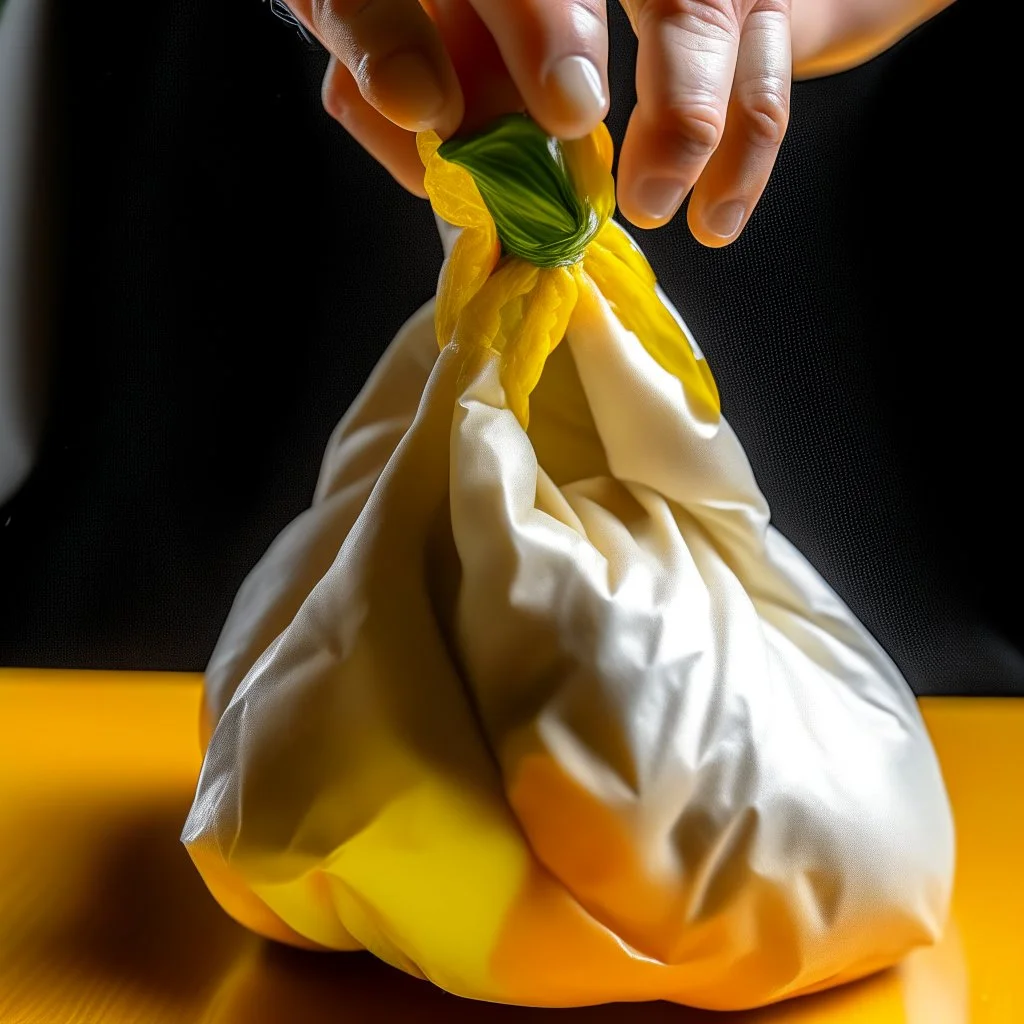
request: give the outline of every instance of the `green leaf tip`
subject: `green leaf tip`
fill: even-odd
[[[570,265],[578,261],[602,224],[595,210],[576,193],[560,141],[548,135],[527,115],[514,114],[500,118],[474,137],[448,139],[438,150],[441,157],[466,169],[472,176],[491,215],[505,252],[544,268]]]

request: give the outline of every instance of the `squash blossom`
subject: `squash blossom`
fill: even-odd
[[[628,234],[614,220],[613,144],[603,123],[581,140],[561,141],[549,136],[526,115],[512,115],[499,119],[477,136],[443,142],[434,131],[420,132],[416,143],[425,168],[424,184],[435,214],[462,230],[441,270],[435,319],[439,347],[455,344],[464,355],[464,373],[492,350],[500,356],[500,375],[508,404],[524,428],[529,424],[529,396],[538,383],[547,359],[569,328],[581,289],[595,289],[625,328],[633,333],[662,368],[679,378],[703,420],[718,421],[720,406],[716,385],[705,360],[695,353],[678,321],[660,300],[652,267]]]

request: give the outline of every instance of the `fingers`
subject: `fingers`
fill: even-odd
[[[495,117],[525,109],[525,105],[509,74],[496,42],[469,0],[430,0],[428,9],[438,29],[463,89],[465,112],[459,131],[463,134],[471,134],[481,130]]]
[[[323,90],[325,107],[408,189],[422,195],[422,174],[410,132],[432,127],[444,136],[453,133],[467,113],[459,80],[470,81],[473,98],[467,130],[522,102],[545,130],[567,139],[588,133],[608,114],[606,0],[406,0],[289,0],[293,10],[333,54]],[[623,214],[640,227],[655,227],[672,218],[692,188],[688,217],[693,234],[707,246],[725,245],[741,233],[770,176],[788,120],[791,68],[788,0],[623,0],[638,36],[637,101],[620,155],[618,201]]]
[[[853,3],[848,0],[792,0],[792,41],[794,74],[796,78],[816,77],[846,70],[870,59],[894,44],[912,30],[950,5],[953,0],[863,0]]]
[[[431,128],[446,136],[457,127],[463,115],[463,99],[458,79],[435,25],[417,0],[288,0],[292,9],[350,74],[365,101],[393,123],[411,132]]]
[[[421,197],[426,195],[423,185],[423,166],[417,152],[414,134],[389,120],[366,100],[350,72],[336,57],[331,57],[323,83],[322,97],[325,110],[333,117],[408,190]]]
[[[323,89],[325,107],[408,188],[421,193],[421,172],[411,160],[411,143],[396,135],[384,121],[412,132],[432,127],[445,137],[460,126],[471,131],[499,113],[525,107],[547,131],[568,139],[591,132],[608,110],[606,0],[423,0],[423,5],[415,0],[287,0],[298,17],[330,51],[333,58]],[[468,82],[473,101],[467,112],[459,79]]]
[[[633,0],[629,12],[638,36],[637,101],[620,155],[618,199],[623,215],[642,228],[664,225],[675,213],[693,187],[688,219],[693,234],[706,245],[721,246],[735,239],[744,227],[769,178],[787,124],[791,70],[788,13],[790,0],[755,0],[744,5],[727,0]]]
[[[504,61],[530,113],[548,133],[564,138],[579,137],[589,132],[606,116],[608,108],[607,59],[608,45],[605,0],[472,0],[473,6],[497,43]]]
[[[692,2],[685,0],[636,0],[633,15],[638,33],[637,100],[620,153],[618,199],[622,213],[641,228],[660,226],[674,215],[717,147],[723,135],[739,45],[740,25],[730,1]]]
[[[697,182],[688,206],[687,219],[693,235],[705,245],[716,247],[727,244],[740,234],[769,180],[788,122],[791,81],[790,36],[786,4],[761,0],[745,20],[740,41],[736,72],[722,141]]]

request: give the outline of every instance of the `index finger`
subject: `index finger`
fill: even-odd
[[[622,147],[619,163],[618,203],[625,217],[642,228],[652,228],[672,218],[722,140],[739,46],[740,27],[734,5],[730,0],[635,0],[630,6],[630,16],[638,35],[637,100]]]

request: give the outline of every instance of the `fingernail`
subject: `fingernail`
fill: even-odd
[[[706,226],[714,233],[724,238],[730,237],[738,231],[743,221],[746,211],[745,205],[738,201],[727,201],[709,209],[705,216]]]
[[[573,120],[592,126],[602,119],[605,113],[608,101],[598,69],[589,59],[581,56],[570,56],[560,59],[552,68],[549,77],[559,95],[568,119]]]
[[[373,77],[372,88],[387,103],[389,116],[403,127],[414,131],[434,127],[446,104],[446,97],[437,72],[425,56],[415,51],[402,51],[391,56],[381,63]]]
[[[659,221],[666,219],[673,215],[684,198],[684,190],[682,184],[677,180],[662,178],[648,178],[642,180],[635,189],[634,198],[637,205],[649,218]]]

